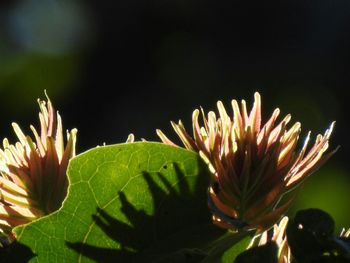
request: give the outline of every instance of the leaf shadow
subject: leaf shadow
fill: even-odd
[[[123,222],[117,219],[100,207],[96,207],[96,212],[92,217],[95,224],[111,239],[120,244],[119,249],[93,246],[79,242],[75,243],[67,242],[67,246],[85,257],[101,262],[152,262],[157,258],[161,258],[170,253],[183,249],[187,250],[183,246],[183,237],[192,231],[191,238],[185,237],[191,241],[186,245],[195,247],[198,243],[203,242],[203,235],[201,229],[197,231],[193,231],[196,227],[201,226],[208,227],[210,234],[214,237],[218,236],[222,234],[222,230],[212,226],[209,212],[206,201],[207,199],[207,189],[209,178],[204,168],[196,178],[193,190],[177,163],[171,163],[163,166],[163,173],[158,171],[155,175],[145,171],[142,172],[142,176],[147,184],[152,200],[154,210],[152,215],[148,214],[144,210],[136,208],[128,199],[127,195],[123,192],[118,192],[121,205],[120,210],[130,223]],[[165,171],[171,167],[176,175],[176,184],[172,185],[167,178]],[[191,263],[191,252],[181,256],[188,258]]]
[[[30,260],[36,256],[28,246],[19,243],[15,241],[10,245],[5,246],[0,248],[0,262],[17,263],[29,262]]]

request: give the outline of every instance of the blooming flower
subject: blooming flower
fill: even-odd
[[[203,125],[198,124],[200,112],[197,108],[192,114],[193,134],[193,139],[187,132],[182,122],[172,123],[174,129],[187,149],[198,152],[202,158],[208,165],[212,175],[209,189],[208,200],[209,206],[213,214],[213,222],[224,228],[235,230],[243,228],[265,230],[274,224],[284,213],[290,205],[293,197],[284,195],[301,184],[307,177],[324,163],[335,151],[324,154],[328,148],[329,140],[334,124],[322,135],[318,135],[314,144],[308,151],[308,144],[310,136],[310,131],[302,148],[297,151],[297,145],[301,129],[301,124],[297,122],[289,128],[287,127],[291,118],[289,114],[277,124],[275,123],[281,110],[275,109],[269,120],[262,127],[261,122],[261,99],[259,93],[255,93],[255,101],[249,116],[247,110],[246,103],[243,99],[240,108],[236,100],[232,100],[233,118],[228,115],[221,101],[217,103],[219,114],[218,119],[213,111],[209,112],[206,118],[202,108]],[[161,131],[157,130],[158,135],[165,144],[176,145],[161,132]]]
[[[66,171],[69,160],[75,156],[75,146],[77,129],[72,129],[69,133],[67,130],[67,145],[64,146],[61,117],[54,109],[49,99],[47,102],[39,100],[38,101],[41,112],[39,114],[41,132],[40,136],[33,126],[30,127],[34,136],[34,140],[29,136],[25,136],[19,126],[15,123],[12,124],[14,131],[17,136],[19,141],[12,145],[6,138],[3,141],[3,149],[0,148],[0,233],[11,236],[11,231],[13,227],[27,223],[33,220],[56,210],[60,207],[67,191],[67,182]]]

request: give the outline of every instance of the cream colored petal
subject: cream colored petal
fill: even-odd
[[[234,124],[233,130],[236,130],[237,132],[236,131],[238,140],[239,139],[243,137],[244,129],[243,120],[241,114],[240,109],[236,100],[232,100],[231,105],[232,103],[233,113],[233,126]]]
[[[194,144],[195,143],[190,140],[192,140],[185,130],[180,120],[178,124],[171,122],[173,128],[180,138],[183,143],[187,149],[191,150],[195,150],[196,148]]]
[[[22,145],[27,146],[27,142],[26,137],[22,131],[17,123],[12,123],[12,127],[13,127],[15,133],[22,144]]]
[[[55,145],[58,157],[59,157],[59,161],[61,161],[64,151],[64,145],[63,130],[61,117],[57,111],[57,128],[55,136]]]
[[[249,117],[248,125],[252,127],[252,129],[253,133],[257,133],[260,131],[261,119],[261,98],[259,93],[257,91],[254,95],[255,100],[250,114]]]
[[[36,142],[36,144],[38,148],[40,155],[41,156],[45,156],[46,148],[46,143],[45,146],[42,142],[42,141],[41,137],[38,134],[35,128],[31,125],[30,127],[34,135]]]
[[[3,189],[6,189],[4,190],[10,191],[13,193],[15,193],[20,196],[27,196],[28,194],[28,192],[24,189],[16,184],[17,183],[12,182],[9,180],[1,176],[0,177],[0,192],[2,188]]]
[[[248,116],[246,104],[245,100],[242,100],[241,103],[241,108],[242,118],[242,122],[244,130],[245,132],[249,124],[249,118]]]
[[[158,136],[161,140],[163,143],[173,146],[178,146],[174,143],[169,139],[168,138],[160,129],[157,129],[156,132]],[[129,141],[129,136],[127,141],[128,143]]]

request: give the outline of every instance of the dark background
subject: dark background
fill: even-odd
[[[323,133],[333,120],[338,121],[331,141],[331,149],[341,144],[341,148],[326,166],[308,180],[293,210],[304,207],[321,207],[337,218],[338,228],[342,226],[350,227],[350,218],[348,210],[348,190],[350,186],[349,141],[347,137],[349,125],[347,89],[350,83],[350,1],[242,1],[140,0],[118,1],[72,1],[32,0],[28,1],[0,1],[0,135],[15,140],[9,123],[16,121],[24,128],[28,128],[30,123],[37,123],[37,106],[35,100],[39,97],[44,99],[44,88],[61,114],[66,128],[78,127],[78,153],[98,145],[124,142],[131,131],[139,139],[158,140],[154,130],[159,127],[174,138],[169,121],[181,118],[189,128],[192,111],[200,105],[207,110],[214,110],[216,101],[220,99],[229,107],[231,99],[246,99],[251,106],[254,90],[262,94],[265,121],[275,107],[280,107],[283,115],[291,113],[294,121],[302,121],[303,137],[309,129],[313,135]]]

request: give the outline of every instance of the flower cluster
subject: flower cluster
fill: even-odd
[[[15,122],[12,124],[14,131],[17,136],[19,141],[11,145],[6,137],[3,141],[3,149],[0,149],[0,234],[11,236],[11,231],[13,227],[30,222],[35,219],[59,209],[66,195],[68,182],[67,183],[66,171],[69,160],[75,156],[75,147],[77,130],[73,129],[67,133],[67,142],[66,147],[64,144],[62,123],[60,115],[54,109],[49,99],[46,101],[37,100],[41,111],[39,114],[40,124],[40,136],[33,126],[30,127],[33,133],[34,137],[26,136]]]
[[[288,124],[292,118],[289,114],[277,123],[277,119],[280,113],[279,108],[275,109],[269,120],[262,126],[261,105],[261,99],[259,93],[255,93],[255,100],[252,109],[248,115],[246,103],[243,99],[240,107],[236,100],[232,100],[233,115],[231,119],[220,100],[217,104],[219,116],[210,110],[206,118],[203,109],[194,111],[192,116],[193,132],[193,138],[189,135],[181,121],[177,124],[172,121],[172,126],[186,148],[198,152],[202,158],[208,165],[212,175],[211,182],[208,192],[208,203],[213,215],[213,222],[224,228],[236,230],[244,228],[263,230],[267,229],[280,219],[289,207],[294,196],[285,194],[301,184],[306,178],[323,164],[335,151],[326,153],[334,124],[322,135],[318,135],[313,146],[308,148],[310,132],[300,150],[298,150],[298,141],[302,125],[298,122],[290,126]],[[176,145],[165,136],[163,132],[157,130],[158,135],[165,144]],[[202,115],[202,126],[199,121],[200,111]]]

